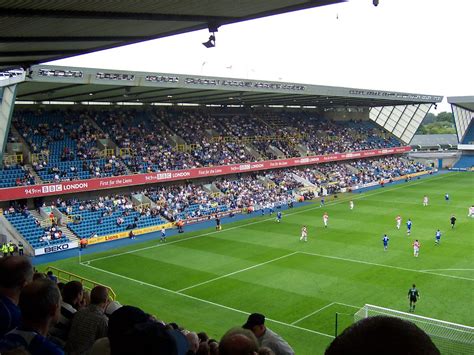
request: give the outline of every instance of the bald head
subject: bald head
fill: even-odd
[[[254,334],[249,330],[238,327],[230,330],[223,336],[219,344],[219,355],[252,355],[257,354],[258,350],[258,343],[256,338]]]
[[[108,294],[108,290],[106,287],[102,286],[95,286],[92,290],[90,295],[91,303],[91,304],[98,305],[104,305],[107,303],[109,295]]]

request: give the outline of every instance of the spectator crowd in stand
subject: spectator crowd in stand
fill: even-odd
[[[28,144],[31,152],[39,155],[31,161],[32,167],[44,182],[55,182],[90,178],[194,168],[198,167],[233,164],[253,161],[310,155],[320,155],[397,146],[401,143],[392,136],[378,128],[373,122],[333,121],[316,114],[294,111],[269,112],[249,110],[179,108],[162,108],[150,110],[111,110],[95,111],[73,110],[69,111],[47,110],[20,110],[16,112],[13,123]],[[34,177],[26,168],[10,184],[21,185],[34,184]]]

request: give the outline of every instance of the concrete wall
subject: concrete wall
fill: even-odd
[[[347,112],[346,110],[339,112],[333,112],[329,111],[322,114],[324,117],[332,119],[336,121],[358,120],[369,120],[369,111],[365,109],[364,110],[363,112]]]

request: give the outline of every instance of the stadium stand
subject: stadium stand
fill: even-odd
[[[400,141],[378,128],[371,122],[348,121],[340,122],[302,112],[289,112],[283,111],[274,113],[231,109],[160,108],[147,110],[106,110],[96,111],[74,110],[65,111],[53,110],[16,110],[13,124],[27,144],[31,153],[30,164],[42,182],[53,182],[123,175],[131,173],[142,173],[249,162],[261,160],[303,156],[313,154],[326,154],[398,146]],[[27,167],[7,165],[0,172],[2,178],[1,187],[35,184],[34,174]]]
[[[153,226],[157,226],[180,220],[192,222],[196,219],[206,220],[216,214],[240,212],[250,212],[268,208],[276,208],[289,205],[302,199],[314,198],[323,194],[331,194],[343,192],[383,180],[386,181],[429,169],[421,164],[399,157],[392,156],[335,163],[327,163],[309,167],[274,170],[220,178],[207,184],[191,183],[155,186],[121,195],[108,196],[80,201],[76,198],[67,200],[59,198],[54,202],[55,206],[66,218],[68,228],[80,239],[106,235]],[[7,217],[30,244],[40,247],[51,242],[57,242],[53,237],[40,242],[40,238],[49,235],[26,210],[16,210],[12,207]],[[140,203],[137,196],[147,197],[152,202]]]
[[[76,200],[70,200],[66,202],[67,207],[62,206],[58,208],[63,214],[73,217],[73,222],[67,224],[68,228],[71,229],[78,238],[87,238],[99,235],[107,235],[130,230],[156,225],[160,225],[167,222],[156,214],[152,214],[150,208],[146,207],[134,207],[124,196],[116,196],[112,198],[102,198],[93,201],[89,200],[80,202]]]
[[[455,164],[453,167],[453,168],[458,169],[470,169],[474,168],[474,154],[463,153],[460,158]]]
[[[16,186],[29,185],[35,185],[35,180],[33,176],[25,167],[18,165],[4,165],[3,169],[0,172],[0,188]]]
[[[9,207],[11,208],[3,213],[7,219],[33,248],[39,248],[68,242],[70,240],[65,236],[64,236],[60,228],[54,223],[48,226],[42,227],[40,221],[31,215],[27,208],[19,208]]]
[[[47,157],[43,160],[32,162],[33,168],[44,182],[78,179],[88,179],[94,177],[101,177],[125,174],[125,167],[113,158],[109,160],[99,158],[99,150],[97,146],[97,140],[103,136],[90,122],[85,112],[41,111],[20,111],[15,118],[15,125],[20,133],[30,146],[32,153]]]

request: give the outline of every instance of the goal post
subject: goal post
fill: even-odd
[[[413,323],[427,333],[443,355],[448,354],[474,354],[474,327],[467,326],[440,320],[417,315],[368,304],[367,304],[354,314],[354,323],[367,317],[380,316],[387,316],[399,318]]]

